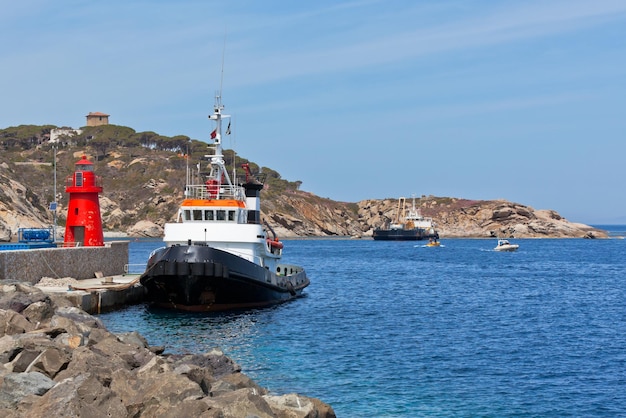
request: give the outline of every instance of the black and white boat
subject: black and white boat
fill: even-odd
[[[414,198],[410,208],[406,203],[406,198],[400,197],[398,201],[398,205],[395,222],[389,222],[374,230],[373,235],[373,240],[381,240],[404,241],[430,239],[438,240],[439,236],[432,218],[422,216],[420,211],[416,207]]]
[[[223,106],[218,95],[214,111],[208,118],[217,122],[211,137],[214,142],[209,147],[213,149],[212,155],[208,155],[210,172],[204,175],[198,170],[197,174],[188,173],[184,199],[178,212],[176,222],[166,224],[164,230],[164,247],[157,249],[150,255],[145,272],[140,277],[141,284],[146,288],[148,300],[161,307],[192,311],[217,311],[265,307],[297,298],[310,283],[303,267],[281,263],[284,242],[279,241],[269,226],[261,224],[260,213],[260,192],[263,188],[263,177],[259,175],[253,176],[248,165],[244,163],[245,179],[238,182],[234,170],[232,178],[226,170],[222,147],[222,121],[230,116],[222,114]]]

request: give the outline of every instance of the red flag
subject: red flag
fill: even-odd
[[[217,135],[217,129],[213,130],[215,131],[212,131],[210,135],[211,139],[215,139]]]

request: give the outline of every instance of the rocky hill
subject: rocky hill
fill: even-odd
[[[424,196],[416,199],[416,204],[423,216],[432,218],[441,237],[489,238],[494,237],[539,238],[543,237],[560,238],[607,238],[606,232],[583,224],[569,222],[553,210],[536,210],[531,207],[503,200],[489,201],[479,201],[444,197]],[[280,236],[337,236],[370,237],[374,229],[395,218],[398,205],[398,199],[364,200],[355,204],[331,201],[314,196],[304,192],[296,192],[279,197],[273,202],[267,217]]]
[[[196,161],[207,152],[207,144],[184,137],[166,138],[150,132],[137,133],[130,128],[108,125],[104,127],[83,128],[83,134],[64,138],[57,145],[49,142],[50,127],[24,126],[0,130],[0,242],[15,239],[18,227],[49,227],[53,222],[52,212],[47,209],[54,198],[53,144],[57,149],[57,191],[59,232],[63,233],[67,198],[64,192],[65,177],[72,174],[74,163],[84,155],[94,161],[96,174],[102,177],[104,189],[100,201],[105,233],[160,237],[164,223],[173,220],[181,200],[188,161]],[[227,163],[239,168],[242,162],[249,162],[253,170],[262,172],[268,177],[262,195],[262,216],[280,237],[309,237],[336,236],[369,237],[375,228],[396,217],[397,199],[369,200],[354,203],[331,201],[301,190],[299,181],[286,181],[272,169],[259,166],[227,151]],[[553,210],[537,210],[521,204],[505,201],[482,201],[445,197],[423,196],[415,200],[423,216],[433,217],[441,237],[568,237],[603,238],[607,234],[586,225],[569,222]]]

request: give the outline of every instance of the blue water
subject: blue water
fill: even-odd
[[[311,282],[304,298],[271,309],[225,314],[187,314],[150,309],[143,304],[100,316],[112,332],[139,331],[153,345],[166,345],[166,352],[204,352],[218,346],[243,367],[243,372],[274,393],[296,393],[319,398],[332,406],[339,417],[495,417],[516,416],[563,417],[626,416],[626,239],[514,239],[521,247],[515,254],[494,252],[495,240],[443,239],[441,248],[425,248],[422,243],[361,240],[316,239],[286,241],[285,260],[306,266]],[[144,261],[159,241],[131,242],[131,263]]]

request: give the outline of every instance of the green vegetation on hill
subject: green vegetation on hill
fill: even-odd
[[[75,162],[84,154],[94,162],[95,171],[103,180],[103,195],[116,203],[125,215],[113,224],[105,225],[109,229],[123,229],[142,219],[160,223],[168,220],[175,214],[183,192],[187,167],[193,171],[202,157],[211,153],[208,144],[182,135],[168,137],[152,132],[137,132],[129,127],[113,125],[80,128],[82,132],[77,135],[62,135],[56,145],[50,142],[50,133],[56,126],[21,125],[0,130],[0,164],[6,164],[2,174],[23,184],[29,188],[29,200],[38,207],[44,208],[54,200],[53,163],[54,145],[57,149],[57,194],[59,203],[65,201],[65,178],[73,173]],[[240,165],[248,162],[253,173],[262,172],[265,177],[264,202],[272,206],[271,201],[281,194],[298,191],[301,181],[285,181],[276,171],[241,158],[231,150],[224,150],[225,162],[231,174],[235,167],[236,179],[242,182],[246,175]],[[159,188],[162,197],[154,197],[154,183],[166,183]]]

